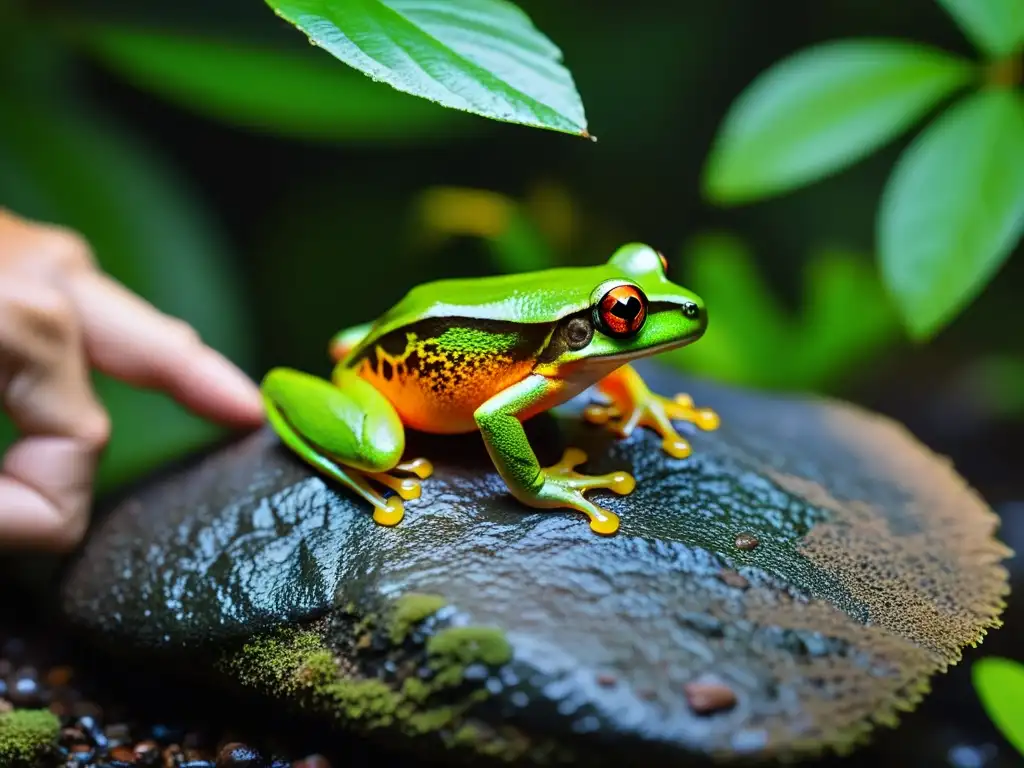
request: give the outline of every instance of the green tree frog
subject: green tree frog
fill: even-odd
[[[515,499],[535,509],[572,509],[586,514],[595,533],[612,534],[620,527],[618,517],[583,495],[592,488],[630,494],[636,483],[626,471],[592,476],[574,471],[588,459],[581,449],[568,448],[557,465],[541,467],[521,423],[596,385],[608,404],[593,404],[584,411],[585,418],[626,438],[638,425],[652,428],[663,438],[662,449],[677,459],[690,455],[690,445],[673,427],[672,420],[688,421],[707,431],[718,427],[718,414],[679,394],[672,400],[653,393],[627,362],[692,343],[704,334],[708,318],[701,298],[669,280],[665,257],[647,245],[633,243],[620,247],[605,264],[472,279],[447,279],[419,285],[377,320],[336,334],[329,347],[336,364],[330,381],[288,368],[271,369],[261,385],[269,422],[285,444],[309,464],[372,504],[376,522],[392,526],[402,521],[405,500],[417,498],[433,466],[424,458],[403,461],[406,427],[431,433],[450,434],[478,431],[497,470]],[[374,483],[396,492],[386,498]]]

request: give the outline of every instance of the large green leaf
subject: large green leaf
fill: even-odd
[[[748,87],[728,112],[708,160],[704,182],[706,195],[721,204],[734,204],[774,195],[803,185],[848,166],[900,134],[943,99],[972,79],[973,65],[941,51],[908,42],[877,40],[846,40],[819,45],[800,52],[771,67]]]
[[[62,224],[80,232],[90,241],[103,268],[162,309],[192,323],[210,344],[245,366],[252,350],[244,320],[243,305],[216,228],[204,213],[195,193],[131,136],[112,125],[66,106],[47,105],[40,100],[19,99],[6,92],[0,100],[0,200],[15,212],[34,219]],[[99,486],[104,489],[202,444],[219,434],[219,429],[193,416],[164,395],[138,390],[102,376],[96,376],[98,390],[113,419],[113,437],[100,469]]]
[[[570,73],[561,65],[561,51],[537,29],[522,11],[506,0],[266,0],[279,15],[305,32],[312,41],[349,65],[404,92],[419,96],[449,107],[499,120],[587,136],[585,112]]]
[[[1010,55],[1024,46],[1024,3],[1020,0],[938,0],[941,4],[956,21],[966,34],[977,47],[991,56],[998,57]]]
[[[1024,665],[1011,660],[997,657],[986,657],[976,662],[972,669],[973,682],[987,714],[1011,744],[1024,756]]]
[[[420,99],[413,99],[338,64],[314,49],[284,50],[232,40],[208,38],[172,32],[120,26],[86,25],[70,27],[69,38],[132,83],[199,113],[237,125],[302,138],[371,141],[421,138],[430,135],[450,135],[453,127],[466,128],[471,121],[459,119],[460,115]]]
[[[899,160],[881,200],[878,225],[881,266],[886,284],[900,307],[906,325],[913,336],[920,339],[932,335],[975,298],[1000,267],[1024,232],[1024,104],[1018,94],[1005,90],[986,90],[964,99],[926,128]]]

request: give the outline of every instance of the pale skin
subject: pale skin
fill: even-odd
[[[0,548],[66,552],[80,543],[88,524],[96,465],[111,435],[111,421],[91,387],[90,371],[94,369],[135,386],[164,392],[198,415],[233,428],[257,427],[265,418],[260,392],[251,380],[222,355],[202,342],[195,330],[181,320],[165,315],[101,271],[87,243],[75,233],[49,224],[30,221],[0,208],[0,404],[18,429],[19,437],[0,462]]]

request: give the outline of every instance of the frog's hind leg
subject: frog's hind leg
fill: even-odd
[[[277,406],[271,399],[264,395],[264,402],[270,424],[288,447],[309,464],[367,501],[374,507],[373,517],[376,522],[390,526],[398,524],[404,516],[403,495],[385,498],[373,489],[357,470],[349,469],[320,452],[297,433]],[[409,498],[418,498],[418,494]]]
[[[403,425],[388,401],[371,385],[353,374],[336,372],[336,386],[326,380],[290,369],[275,369],[268,373],[261,387],[270,424],[288,447],[309,464],[367,501],[374,507],[374,518],[379,524],[396,525],[404,515],[403,499],[417,498],[419,494],[418,481],[411,480],[412,485],[390,475],[393,470],[405,467],[422,468],[418,462],[399,463],[406,444]],[[396,491],[398,495],[385,498],[370,485],[371,479]]]

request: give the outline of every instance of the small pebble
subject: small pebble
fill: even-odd
[[[724,569],[719,572],[718,576],[726,585],[742,589],[749,587],[749,581],[736,571],[728,569]]]
[[[737,548],[743,550],[753,550],[759,545],[759,541],[752,533],[744,532],[737,535],[734,543]]]
[[[323,755],[315,754],[296,761],[292,764],[292,768],[332,768],[329,762]]]
[[[121,723],[114,723],[104,727],[104,733],[111,746],[116,746],[128,744],[132,741],[132,736],[131,729],[127,724]]]
[[[57,688],[67,686],[73,676],[73,672],[71,668],[66,666],[58,666],[49,670],[44,678],[46,685]]]
[[[698,714],[709,714],[730,709],[735,705],[737,700],[735,692],[726,685],[715,681],[695,681],[684,685],[683,690],[691,709]]]
[[[134,747],[135,760],[140,765],[149,767],[158,765],[160,761],[160,751],[159,746],[155,741],[147,740],[139,743]]]
[[[104,749],[109,745],[106,736],[97,724],[96,719],[89,714],[78,719],[77,724],[78,728],[81,729],[98,748]]]
[[[247,745],[236,742],[225,745],[219,752],[216,763],[216,768],[265,768],[266,763],[258,751]]]
[[[162,754],[163,764],[164,768],[180,768],[185,758],[180,746],[176,744],[171,744],[163,749]]]
[[[109,750],[109,754],[112,760],[130,764],[135,762],[136,754],[132,747],[125,745],[118,745],[113,747]]]
[[[78,728],[72,727],[66,727],[61,730],[59,737],[61,745],[70,747],[74,745],[87,743],[87,738],[85,733]]]

